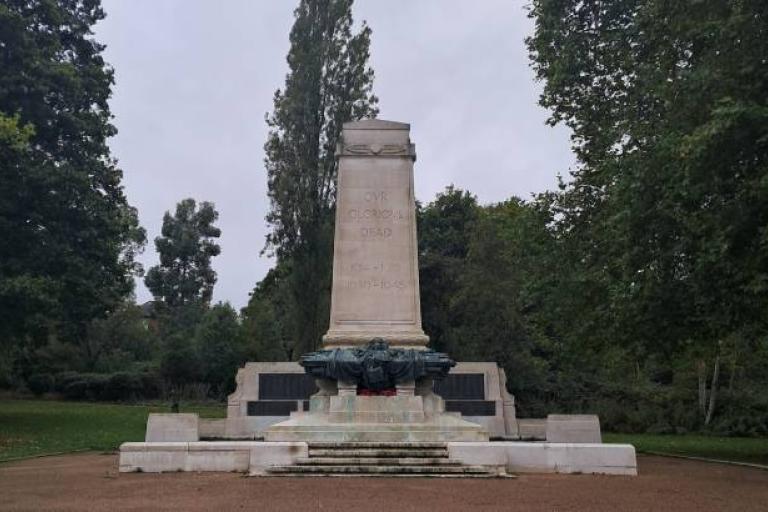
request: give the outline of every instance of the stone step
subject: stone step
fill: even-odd
[[[353,448],[388,449],[446,449],[448,444],[439,442],[309,442],[309,449],[349,449]]]
[[[309,457],[333,457],[356,458],[441,458],[448,458],[448,453],[447,449],[370,449],[363,448],[359,449],[312,449],[310,446],[309,453]]]
[[[495,475],[484,466],[410,466],[388,465],[316,465],[289,465],[287,466],[273,466],[268,470],[268,474],[311,474],[320,475],[343,474],[377,474],[400,475],[412,474],[429,475]]]
[[[401,458],[381,457],[311,457],[296,459],[296,465],[386,465],[417,466],[431,465],[440,466],[450,466],[461,465],[461,461],[455,459],[441,458],[430,458],[426,457],[422,458],[414,457]]]

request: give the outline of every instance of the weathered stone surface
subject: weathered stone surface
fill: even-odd
[[[299,458],[307,458],[309,455],[308,445],[304,442],[266,442],[262,443],[252,443],[250,447],[250,461],[249,472],[250,476],[265,475],[270,468],[280,465],[290,465],[295,463]]]
[[[483,362],[458,362],[446,379],[452,380],[460,376],[476,376],[479,380],[479,388],[469,393],[453,385],[451,391],[456,397],[446,397],[447,405],[457,405],[453,400],[469,398],[493,403],[493,414],[489,416],[480,416],[462,415],[463,419],[480,425],[493,437],[500,438],[504,437],[513,438],[518,435],[518,421],[515,415],[515,406],[514,397],[506,391],[506,378],[503,371],[496,363]],[[261,401],[259,385],[261,375],[295,375],[297,379],[303,377],[304,370],[296,362],[261,363],[248,363],[237,372],[237,390],[229,396],[225,434],[226,438],[252,439],[261,437],[265,429],[272,425],[289,419],[289,415],[275,416],[248,416],[248,403]],[[311,410],[319,412],[328,412],[330,397],[337,394],[336,384],[330,382],[324,398],[317,395],[309,402]],[[432,415],[438,413],[443,405],[441,400],[435,395],[430,396],[423,390],[415,390],[415,394],[422,397],[425,415]],[[545,420],[535,420],[540,427],[536,431],[538,438],[545,439]],[[293,410],[298,411],[303,408],[298,404]],[[307,393],[302,399],[310,399]],[[205,436],[201,425],[201,437]],[[352,394],[356,395],[356,390],[352,390]]]
[[[516,417],[515,400],[514,396],[507,391],[506,384],[506,373],[496,363],[480,362],[459,362],[451,371],[451,375],[475,375],[482,376],[483,386],[482,400],[494,403],[494,414],[488,416],[462,415],[463,419],[483,426],[489,433],[491,437],[517,438],[518,434],[518,421]],[[444,401],[451,398],[443,396]]]
[[[309,457],[297,459],[292,465],[281,465],[270,468],[267,472],[272,475],[364,475],[368,476],[385,475],[399,476],[418,475],[445,476],[494,476],[497,472],[482,466],[472,466],[463,464],[459,461],[448,457],[448,451],[445,443],[374,443],[309,443]]]
[[[248,416],[248,403],[261,401],[260,390],[260,376],[267,374],[289,374],[304,375],[304,370],[295,362],[249,362],[237,371],[236,380],[237,388],[228,398],[227,417],[225,429],[225,436],[230,439],[252,439],[261,437],[265,429],[274,424],[284,420],[288,417],[283,415],[271,416]],[[295,410],[301,410],[297,402]]]
[[[636,451],[632,445],[574,443],[522,442],[460,443],[448,443],[450,458],[462,461],[463,464],[489,466],[504,466],[507,471],[515,473],[572,473],[626,475],[637,475]]]
[[[199,422],[197,414],[189,413],[150,413],[148,418],[145,439],[146,442],[178,442],[199,441]]]
[[[518,419],[517,421],[519,433],[519,438],[522,440],[546,440],[546,432],[547,420],[543,418],[527,418],[525,419]]]
[[[187,443],[165,442],[141,443],[123,443],[120,447],[119,472],[143,472],[150,473],[184,471],[195,471],[248,472],[255,475],[263,474],[272,466],[293,464],[297,459],[309,457],[307,443],[271,443],[247,441],[217,442],[193,442]]]
[[[345,124],[337,154],[339,165],[330,328],[324,339],[324,347],[351,347],[367,343],[374,338],[381,338],[396,346],[425,347],[429,338],[422,331],[419,296],[413,175],[414,147],[409,140],[409,125],[384,120],[366,120]]]
[[[304,465],[316,467],[345,466],[353,458],[355,466],[386,467],[468,467],[482,467],[486,472],[495,473],[504,470],[515,473],[581,473],[623,475],[637,475],[636,451],[631,445],[529,442],[449,442],[444,444],[428,443],[353,443],[346,445],[336,443],[310,444],[303,442],[264,442],[240,441],[236,442],[149,443],[124,443],[120,448],[119,470],[124,472],[219,471],[247,471],[253,475],[266,474],[271,468]]]
[[[226,436],[226,419],[221,419],[199,418],[198,423],[199,437],[202,439],[209,439],[213,438],[218,439],[224,439]]]
[[[556,415],[552,414],[547,417],[546,428],[546,441],[556,443],[601,443],[601,432],[599,418],[595,415]]]

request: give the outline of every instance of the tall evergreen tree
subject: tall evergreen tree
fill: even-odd
[[[65,341],[82,340],[88,323],[113,311],[133,288],[132,273],[138,269],[133,257],[145,240],[134,209],[127,202],[121,185],[122,173],[107,147],[107,139],[114,134],[108,102],[114,80],[112,70],[102,59],[103,46],[91,37],[93,24],[105,17],[98,0],[62,2],[31,0],[5,0],[0,3],[0,241],[0,342],[40,342],[54,335]]]
[[[290,260],[291,276],[290,280],[296,318],[296,356],[315,347],[327,326],[328,316],[333,223],[337,169],[334,153],[343,122],[377,116],[377,99],[372,92],[373,72],[368,63],[371,30],[365,23],[357,33],[352,32],[352,0],[302,0],[294,13],[295,21],[290,34],[291,46],[287,58],[289,69],[284,88],[275,92],[273,113],[266,118],[270,131],[265,147],[269,198],[272,205],[266,219],[273,228],[267,239],[267,250],[273,251],[279,260]]]
[[[178,203],[174,216],[167,211],[164,216],[161,235],[155,239],[155,245],[160,257],[160,264],[151,268],[145,278],[145,283],[154,297],[170,308],[177,308],[189,305],[198,305],[207,306],[210,302],[216,280],[216,272],[212,269],[211,259],[221,253],[220,246],[213,240],[221,235],[221,231],[214,224],[218,218],[218,214],[213,203],[203,201],[198,209],[195,199],[187,198]]]

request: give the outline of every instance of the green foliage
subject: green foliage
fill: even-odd
[[[296,332],[292,323],[295,317],[291,309],[294,303],[291,299],[288,277],[290,270],[285,264],[278,264],[275,268],[271,269],[262,281],[257,284],[252,293],[248,304],[242,311],[244,334],[246,338],[246,351],[249,361],[280,361],[293,360],[294,345],[291,341],[292,334]]]
[[[133,258],[144,242],[144,232],[138,225],[136,212],[127,202],[121,186],[122,173],[111,156],[106,142],[115,132],[107,102],[113,82],[113,73],[101,56],[104,47],[92,39],[92,26],[105,16],[98,2],[33,2],[10,0],[0,5],[0,205],[0,325],[0,341],[7,351],[13,346],[31,349],[54,335],[69,343],[83,339],[88,322],[109,314],[133,288],[132,274],[140,269]]]
[[[368,63],[371,28],[364,24],[358,33],[352,33],[351,0],[301,0],[294,13],[295,21],[290,33],[290,49],[287,58],[289,69],[284,88],[275,92],[273,113],[266,118],[270,131],[265,147],[270,210],[266,218],[273,230],[267,238],[267,249],[275,251],[280,264],[289,265],[292,271],[288,278],[292,299],[294,356],[315,348],[327,326],[329,307],[333,220],[335,201],[337,167],[334,152],[344,122],[375,116],[377,99],[372,93],[373,72]]]
[[[469,193],[449,186],[444,193],[438,194],[435,200],[426,207],[419,207],[417,211],[417,225],[419,256],[419,271],[422,320],[425,332],[429,333],[431,345],[437,350],[446,350],[446,334],[450,318],[450,300],[459,287],[459,280],[469,248],[470,239],[479,215],[479,209],[476,198]]]
[[[197,328],[195,336],[195,342],[201,365],[201,376],[203,381],[210,384],[214,395],[223,398],[234,390],[234,377],[238,368],[245,363],[243,333],[237,312],[227,303],[219,303],[207,311]]]
[[[145,283],[156,299],[161,301],[170,308],[174,308],[196,302],[207,305],[211,299],[217,275],[211,266],[211,259],[221,253],[220,246],[212,240],[221,236],[221,230],[213,225],[219,217],[213,203],[203,201],[198,209],[194,199],[188,198],[178,203],[173,217],[168,211],[164,215],[161,235],[154,240],[160,259],[160,264],[151,268],[147,273]]]
[[[86,450],[113,451],[124,441],[143,441],[147,418],[150,412],[168,412],[168,406],[136,406],[33,400],[2,400],[0,404],[0,461],[40,455]],[[226,415],[224,406],[182,406],[181,412],[195,412],[206,418],[220,418]]]
[[[530,12],[537,26],[528,44],[535,71],[545,85],[540,103],[551,110],[550,123],[566,123],[573,131],[573,143],[580,162],[569,183],[546,198],[557,221],[554,230],[570,273],[565,280],[575,299],[565,319],[577,332],[560,331],[575,354],[577,346],[594,352],[598,361],[617,346],[623,348],[636,383],[655,379],[654,368],[660,363],[669,370],[669,384],[678,390],[687,385],[691,406],[708,425],[731,393],[720,393],[722,379],[738,375],[736,367],[745,363],[744,346],[760,346],[767,337],[765,307],[768,301],[768,253],[766,249],[768,150],[768,68],[763,60],[768,50],[768,4],[762,1],[720,2],[629,0],[617,2],[534,0]],[[753,373],[751,378],[764,383],[764,375]]]

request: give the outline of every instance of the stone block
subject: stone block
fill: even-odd
[[[404,423],[423,422],[425,418],[423,401],[421,396],[353,396],[330,396],[329,421],[334,422],[377,423]]]
[[[199,438],[212,438],[221,439],[226,437],[226,419],[208,419],[200,418],[198,423],[199,427]]]
[[[450,459],[460,460],[464,464],[478,465],[498,468],[503,465],[507,471],[514,473],[574,473],[620,475],[637,475],[636,453],[632,445],[609,444],[529,442],[486,442],[474,443],[452,442],[447,444]]]
[[[243,472],[248,471],[250,462],[250,444],[242,442],[238,443],[218,442],[198,442],[189,444],[188,456],[186,462],[186,471],[220,471],[224,472],[239,471]]]
[[[522,440],[545,440],[546,438],[547,419],[518,419],[517,422],[519,434],[519,438]]]
[[[148,418],[145,439],[146,442],[187,442],[199,440],[199,422],[197,414],[189,413],[150,413]]]
[[[261,443],[252,443],[250,447],[250,459],[249,474],[253,476],[265,474],[267,469],[273,466],[292,465],[297,459],[306,458],[309,456],[308,444],[304,442],[263,442]]]
[[[167,442],[163,443],[123,443],[120,448],[119,467],[119,472],[147,472],[152,473],[185,471],[187,466],[188,448],[188,443],[182,442]]]
[[[599,419],[597,415],[556,415],[552,414],[547,417],[546,424],[546,439],[549,442],[560,443],[602,443]]]

